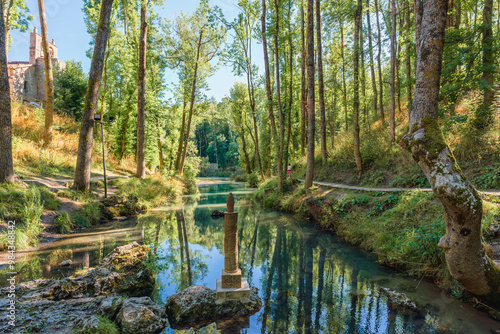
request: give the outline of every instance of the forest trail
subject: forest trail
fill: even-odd
[[[367,187],[353,186],[335,183],[313,181],[313,185],[314,184],[327,187],[343,189],[356,190],[374,192],[397,192],[417,190],[426,191],[432,191],[432,188],[379,188]],[[478,192],[490,195],[500,195],[500,190],[488,190],[486,191],[478,190]],[[302,179],[298,180],[302,182],[306,182]]]
[[[55,178],[34,177],[27,179],[20,179],[17,181],[40,186],[45,186],[52,190],[67,189],[67,182],[73,182],[75,178],[60,178],[62,179]],[[130,176],[126,175],[111,173],[106,176],[108,180],[116,178],[127,178]],[[96,175],[91,177],[91,181],[101,180],[105,179],[103,175]]]

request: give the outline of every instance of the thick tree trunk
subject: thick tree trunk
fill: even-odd
[[[462,173],[445,141],[438,123],[438,109],[440,80],[447,8],[447,0],[425,0],[417,60],[417,72],[413,107],[410,118],[410,133],[401,140],[400,145],[411,152],[429,181],[435,194],[441,202],[445,211],[446,233],[440,240],[439,245],[444,250],[447,264],[452,276],[470,292],[479,295],[499,295],[500,270],[487,256],[481,242],[482,201],[478,193]]]
[[[279,148],[277,165],[278,169],[279,191],[281,194],[283,191],[283,183],[284,179],[283,166],[284,144],[284,131],[285,126],[283,110],[281,98],[280,73],[280,68],[279,47],[278,42],[279,28],[279,24],[280,20],[276,20],[275,30],[274,35],[275,67],[276,79],[275,77],[276,85],[277,97],[279,116],[280,127],[279,136]],[[279,17],[279,9],[278,0],[275,0],[275,9],[276,17]]]
[[[307,162],[305,185],[305,190],[312,186],[313,182],[314,171],[315,135],[315,86],[314,79],[315,73],[314,66],[315,68],[314,53],[314,0],[308,0],[307,21],[307,77],[308,99],[308,139]]]
[[[301,116],[301,155],[302,157],[306,156],[306,135],[307,113],[307,107],[306,84],[306,61],[305,38],[305,33],[304,24],[305,26],[304,17],[304,7],[302,2],[301,5]]]
[[[354,91],[353,114],[353,130],[354,156],[355,160],[357,169],[357,176],[360,177],[363,171],[362,168],[362,162],[360,152],[359,125],[359,104],[360,106],[359,97],[359,56],[360,42],[359,37],[361,28],[362,8],[362,0],[357,0],[357,7],[355,17],[354,47],[354,57],[353,62],[354,66],[354,76],[353,81]]]
[[[12,133],[11,108],[10,89],[8,75],[6,48],[7,41],[6,41],[4,20],[0,20],[0,182],[14,182],[14,176],[12,150]],[[3,1],[0,1],[0,13],[3,13]]]
[[[179,164],[178,173],[181,177],[183,175],[183,171],[186,157],[187,157],[187,150],[189,141],[192,119],[192,115],[193,115],[196,93],[197,80],[198,70],[199,66],[198,63],[200,59],[201,45],[202,47],[203,30],[201,30],[198,42],[197,49],[197,53],[195,66],[194,71],[192,87],[190,101],[190,106],[185,139],[183,153]]]
[[[378,1],[376,0],[375,1],[376,20],[377,28],[378,51],[377,58],[378,67],[379,85],[379,103],[380,113],[382,124],[383,126],[385,123],[385,117],[383,105],[383,82],[382,78],[381,59],[382,50],[381,39],[381,34],[379,18],[379,14]]]
[[[421,0],[415,0],[414,5],[414,10],[415,30],[415,42],[417,53],[419,49],[420,39],[420,34],[422,21],[423,9],[423,1]]]
[[[266,0],[262,0],[262,15],[261,19],[262,39],[264,58],[264,63],[266,82],[267,106],[269,114],[269,118],[271,127],[271,133],[275,143],[278,141],[275,121],[273,107],[273,98],[271,86],[269,64],[268,47],[267,43],[266,20]]]
[[[93,131],[94,123],[93,116],[97,108],[98,101],[106,48],[110,27],[110,19],[113,2],[113,0],[103,0],[101,6],[101,12],[95,40],[94,52],[92,60],[83,112],[82,124],[80,133],[77,160],[75,172],[74,188],[87,191],[90,187],[90,174],[93,139]]]
[[[323,69],[322,56],[321,15],[320,0],[316,0],[316,24],[317,36],[318,70],[318,88],[320,115],[320,132],[321,148],[322,162],[326,163],[327,159],[327,155],[326,124],[326,115],[324,97],[324,90]]]
[[[376,113],[378,108],[378,102],[377,104],[378,96],[377,87],[374,66],[373,54],[372,35],[370,16],[369,5],[369,0],[367,0],[366,3],[367,11],[368,11],[367,15],[368,37],[369,43],[370,65],[370,69],[372,85],[373,95],[373,112]]]
[[[44,139],[43,147],[46,148],[52,143],[52,131],[54,108],[54,90],[53,81],[52,62],[48,44],[49,43],[48,38],[47,21],[46,23],[44,0],[38,0],[39,13],[42,37],[42,47],[44,56],[45,74],[46,97],[45,114]]]
[[[137,146],[136,159],[137,163],[136,178],[145,178],[145,104],[146,82],[146,59],[147,37],[147,30],[148,26],[147,19],[147,0],[142,0],[141,7],[141,27],[139,45],[139,56],[138,79],[138,100],[137,123]]]
[[[391,77],[390,90],[390,141],[393,142],[395,141],[395,93],[396,85],[395,81],[396,61],[396,13],[395,0],[391,0],[392,25],[391,26],[391,48],[390,46],[391,54],[391,69],[390,73]]]

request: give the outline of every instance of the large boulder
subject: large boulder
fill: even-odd
[[[203,327],[221,318],[229,318],[229,317],[250,315],[256,313],[262,306],[262,302],[258,295],[258,289],[254,287],[251,288],[250,299],[244,298],[237,300],[227,300],[221,301],[216,299],[216,291],[202,286],[193,286],[179,293],[175,294],[169,297],[166,304],[165,309],[171,327],[175,329],[184,329],[192,327],[197,328]]]
[[[152,271],[148,267],[145,263],[150,255],[151,251],[150,247],[134,242],[130,244],[118,247],[105,257],[99,266],[85,274],[76,278],[68,278],[54,282],[47,287],[42,293],[43,297],[55,300],[114,294],[125,294],[129,296],[142,296],[146,295],[152,291],[155,281]]]
[[[167,325],[163,308],[156,304],[148,297],[135,297],[123,301],[123,304],[118,314],[116,322],[121,328],[123,334],[135,334],[139,333],[148,334],[160,333]]]

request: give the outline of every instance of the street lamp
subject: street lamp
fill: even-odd
[[[103,126],[105,124],[110,124],[114,122],[115,118],[116,117],[111,116],[109,117],[107,122],[102,122],[101,119],[101,115],[96,113],[95,115],[94,113],[94,122],[96,123],[100,123],[101,127],[101,132],[103,160],[104,180],[105,195],[104,196],[106,199],[107,195],[107,185],[106,172],[105,151],[104,143]]]

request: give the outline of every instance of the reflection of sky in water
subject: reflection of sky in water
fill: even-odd
[[[102,258],[117,246],[134,241],[150,244],[158,253],[163,268],[159,271],[153,298],[162,305],[171,294],[181,291],[189,285],[186,255],[181,271],[180,231],[186,222],[193,285],[202,285],[214,289],[223,268],[223,219],[213,220],[209,214],[216,209],[224,212],[227,194],[231,191],[235,194],[239,219],[239,258],[243,276],[248,278],[251,285],[259,288],[259,294],[265,304],[261,310],[250,318],[250,328],[243,333],[287,333],[308,332],[305,327],[310,326],[311,332],[328,333],[488,333],[500,328],[500,324],[452,298],[432,284],[414,279],[403,278],[377,265],[373,257],[339,241],[335,236],[314,229],[311,225],[288,215],[262,209],[242,199],[251,190],[228,184],[200,188],[199,199],[179,210],[157,209],[134,220],[103,225],[68,236],[29,256],[18,264],[20,280],[29,280],[41,277],[64,277],[85,266],[96,266]],[[388,308],[387,297],[379,293],[380,286],[407,294],[426,307],[423,313],[408,316]],[[70,257],[75,264],[69,269],[60,268],[57,264]],[[216,333],[213,324],[196,333]],[[167,328],[164,333],[183,333]],[[0,274],[2,286],[6,276]]]

